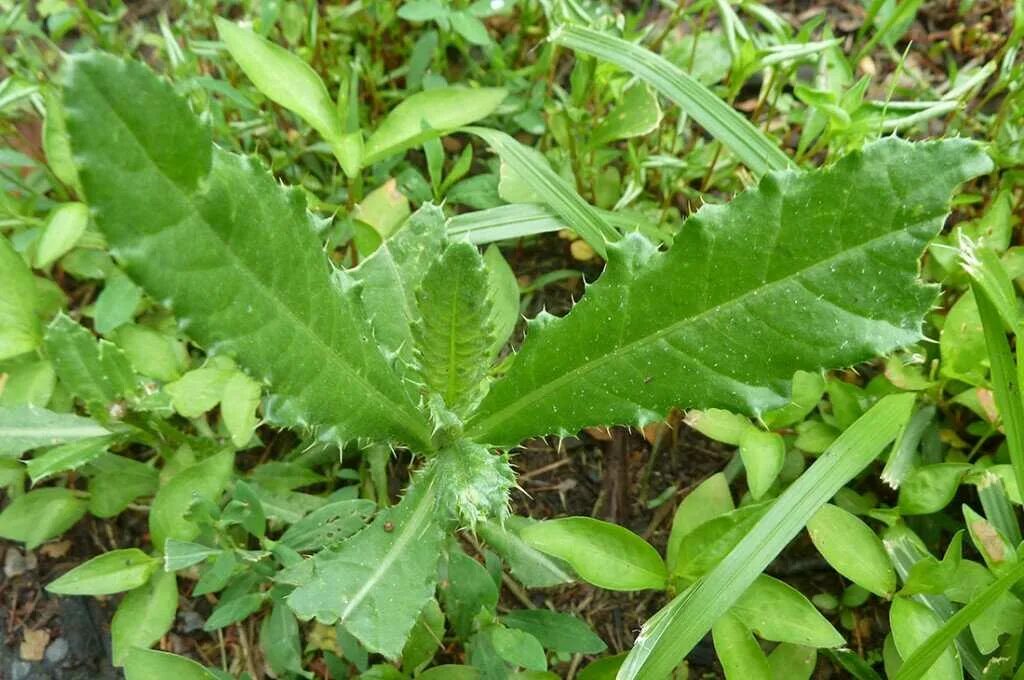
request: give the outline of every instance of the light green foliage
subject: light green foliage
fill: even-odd
[[[380,653],[391,659],[399,658],[406,640],[423,607],[433,594],[442,537],[441,523],[435,511],[436,495],[436,480],[430,474],[419,476],[398,505],[380,512],[371,524],[337,547],[324,550],[309,561],[298,565],[293,573],[282,575],[281,579],[298,586],[288,597],[288,604],[301,620],[315,619],[328,624],[339,622],[369,650]]]
[[[547,649],[557,652],[570,653],[597,654],[605,650],[607,646],[590,628],[586,623],[574,616],[545,609],[514,610],[502,617],[502,621],[507,627],[519,629],[531,634]]]
[[[471,244],[458,242],[450,245],[428,270],[417,293],[419,319],[413,328],[416,358],[420,375],[426,387],[442,397],[447,408],[457,413],[463,414],[478,401],[488,365],[489,354],[494,344],[494,332],[489,323],[491,305],[488,284],[488,274],[478,249]]]
[[[42,447],[58,445],[70,442],[99,437],[110,434],[108,430],[92,420],[71,414],[56,413],[32,406],[11,408],[0,408],[0,457],[17,457],[23,452]]]
[[[134,648],[148,648],[162,638],[172,628],[178,604],[178,588],[175,574],[156,569],[147,582],[126,594],[117,608],[111,622],[112,654],[115,665],[121,665]]]
[[[323,436],[392,438],[429,448],[428,425],[416,410],[408,387],[401,384],[371,340],[372,334],[358,302],[331,282],[328,264],[318,246],[299,194],[284,190],[250,160],[212,149],[209,135],[177,96],[142,66],[99,54],[72,60],[65,95],[71,145],[81,160],[81,179],[98,224],[132,276],[157,299],[169,303],[192,337],[208,348],[231,355],[271,386],[270,414],[278,422],[323,427]],[[336,385],[346,385],[350,399],[341,402],[332,395]],[[130,201],[120,187],[134,186]]]
[[[232,476],[234,457],[233,451],[225,450],[182,470],[157,492],[150,509],[149,522],[152,542],[160,550],[167,539],[189,541],[199,534],[199,527],[187,517],[188,508],[197,500],[214,501],[218,498]]]
[[[742,434],[740,441],[740,452],[746,472],[748,486],[752,497],[757,500],[764,496],[775,481],[784,464],[786,449],[784,439],[778,434],[764,431],[751,427]]]
[[[669,570],[674,572],[680,546],[685,537],[706,523],[735,509],[727,478],[721,473],[716,473],[705,480],[684,498],[675,512],[666,551],[666,560]]]
[[[896,588],[896,574],[879,538],[862,520],[838,506],[827,504],[820,508],[808,522],[807,528],[814,545],[836,571],[860,586],[881,597],[890,597]]]
[[[64,471],[75,470],[104,454],[112,441],[112,437],[96,437],[62,444],[51,449],[42,454],[38,454],[26,463],[26,468],[33,485],[41,480]]]
[[[611,110],[606,117],[595,129],[589,141],[591,146],[596,147],[618,140],[645,135],[655,130],[661,121],[662,113],[656,94],[645,84],[638,83],[624,92],[621,99]]]
[[[506,378],[494,384],[467,428],[471,436],[491,444],[509,444],[532,435],[574,431],[583,425],[650,422],[673,406],[713,406],[757,413],[786,404],[789,381],[795,371],[848,365],[918,340],[921,320],[936,291],[917,282],[917,258],[943,222],[951,192],[961,182],[990,168],[990,162],[976,146],[956,140],[914,146],[887,138],[821,172],[772,174],[725,206],[706,206],[689,220],[669,251],[663,254],[635,235],[609,248],[609,267],[567,317],[556,319],[544,314],[530,322],[525,342]],[[695,294],[672,296],[658,294],[666,285]],[[919,174],[932,171],[932,182],[920,183]],[[767,355],[757,349],[769,345],[775,349]],[[864,280],[872,281],[869,295]]]
[[[722,664],[727,680],[771,680],[772,676],[768,660],[749,629],[739,617],[733,614],[726,614],[717,620],[712,629],[712,633],[716,652]]]
[[[906,660],[933,632],[939,629],[941,623],[937,616],[924,605],[914,600],[898,596],[893,602],[890,609],[890,623],[896,647],[901,657]],[[927,671],[927,677],[939,680],[958,680],[963,677],[961,668],[950,645]]]
[[[824,618],[807,598],[786,583],[762,574],[754,582],[736,602],[730,610],[750,630],[763,639],[815,648],[837,647],[845,644],[842,635]]]
[[[6,238],[0,236],[0,360],[16,356],[31,351],[39,346],[42,338],[36,313],[36,288],[33,276],[22,258],[11,246]]]
[[[368,165],[410,148],[418,146],[427,140],[481,119],[493,113],[508,93],[502,88],[475,88],[450,87],[421,92],[407,98],[391,111],[367,140],[364,149],[363,165]]]
[[[60,535],[76,523],[86,513],[88,502],[69,489],[55,487],[34,490],[16,498],[0,514],[0,538],[22,542],[31,551],[46,541]]]
[[[137,548],[129,548],[109,551],[88,561],[46,585],[47,590],[53,593],[65,595],[107,595],[134,589],[143,586],[159,565],[159,560],[149,556]]]
[[[126,680],[150,680],[154,678],[174,678],[178,680],[217,680],[216,676],[199,664],[187,658],[164,652],[136,648],[127,653],[124,659],[124,669]]]
[[[46,268],[70,250],[76,243],[85,231],[88,224],[89,214],[88,208],[85,204],[75,202],[61,205],[54,209],[44,229],[36,248],[34,265],[38,268]]]
[[[297,114],[327,140],[346,173],[351,176],[358,172],[360,161],[361,134],[357,133],[346,135],[342,123],[343,111],[339,112],[331,100],[321,79],[309,65],[285,49],[227,20],[216,18],[217,31],[235,60],[260,91],[273,101]]]
[[[58,377],[63,385],[74,395],[82,400],[94,414],[107,417],[106,409],[117,400],[131,395],[135,388],[135,377],[127,357],[118,347],[108,341],[95,339],[89,331],[63,314],[59,314],[47,328],[45,336],[45,347],[53,362]]]
[[[532,524],[521,532],[525,541],[536,549],[564,560],[585,580],[606,589],[627,591],[664,588],[667,576],[664,563],[654,548],[640,537],[623,527],[587,517],[570,517]]]

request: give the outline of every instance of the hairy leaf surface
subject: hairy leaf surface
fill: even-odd
[[[141,65],[97,54],[72,59],[65,94],[69,128],[83,183],[98,224],[130,275],[154,297],[170,306],[195,340],[211,351],[227,353],[268,383],[273,396],[269,411],[279,423],[316,425],[341,438],[367,437],[382,440],[396,438],[411,445],[429,447],[429,428],[416,410],[414,397],[387,366],[355,296],[345,294],[332,282],[329,265],[314,235],[299,192],[283,190],[269,174],[249,159],[212,149],[209,135],[179,97]]]
[[[399,658],[406,640],[422,609],[434,592],[443,533],[435,511],[436,498],[433,475],[427,474],[417,478],[399,504],[380,513],[373,523],[335,549],[328,549],[280,576],[280,580],[298,585],[288,598],[288,604],[301,620],[314,618],[326,624],[339,623],[368,649],[394,659]]]
[[[441,396],[449,409],[462,413],[478,393],[488,367],[488,355],[493,344],[493,330],[490,320],[491,304],[488,292],[488,276],[483,259],[473,244],[458,242],[450,245],[429,270],[417,295],[420,321],[413,327],[417,359],[423,381],[433,391]]]
[[[795,371],[851,365],[920,339],[920,321],[935,296],[935,290],[918,282],[918,256],[943,224],[952,191],[963,181],[986,171],[992,165],[980,148],[963,139],[917,144],[887,138],[845,158],[829,169],[806,173],[776,172],[725,206],[707,206],[688,220],[669,251],[662,254],[635,235],[609,247],[608,270],[565,319],[543,314],[530,323],[526,340],[507,377],[494,384],[466,431],[477,440],[493,444],[514,444],[531,435],[574,432],[586,425],[640,423],[655,419],[672,407],[718,407],[755,414],[786,404],[789,382]]]

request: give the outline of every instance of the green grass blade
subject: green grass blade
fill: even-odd
[[[704,636],[717,618],[724,613],[805,525],[812,515],[877,456],[896,436],[911,414],[915,398],[911,393],[886,396],[846,430],[812,466],[778,498],[754,527],[728,555],[706,576],[660,611],[645,625],[618,675],[619,680],[666,677]]]
[[[540,162],[531,151],[506,133],[487,128],[467,127],[462,130],[482,138],[517,175],[521,177],[535,193],[596,251],[604,258],[607,254],[606,242],[619,240],[620,236],[601,216],[595,208],[582,199],[573,187],[547,164]]]
[[[1024,490],[1024,405],[1017,383],[1017,369],[1004,328],[1002,317],[987,292],[986,288],[974,280],[971,285],[982,322],[991,368],[991,380],[997,409],[1001,418],[1011,461],[1019,488]]]
[[[915,680],[926,677],[927,672],[943,652],[956,640],[957,636],[969,626],[971,622],[994,604],[999,597],[1007,591],[1024,576],[1024,562],[1018,562],[1015,566],[984,589],[981,593],[953,615],[904,661],[893,680]]]
[[[447,221],[447,232],[451,238],[465,238],[475,244],[480,244],[518,238],[565,229],[565,222],[543,205],[527,203],[516,203],[454,216]]]
[[[719,98],[704,85],[662,57],[638,45],[585,27],[565,25],[556,29],[550,37],[553,42],[615,64],[642,79],[679,106],[714,137],[735,153],[754,173],[760,175],[772,170],[783,169],[790,166],[790,160],[780,148],[748,120]]]

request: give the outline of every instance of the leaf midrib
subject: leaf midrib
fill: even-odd
[[[740,304],[757,292],[771,291],[803,276],[841,260],[847,256],[864,251],[877,242],[892,238],[895,234],[909,232],[943,213],[926,215],[900,229],[889,231],[806,267],[756,288],[747,290],[738,295],[691,316],[685,317],[651,333],[633,340],[585,364],[579,366],[545,383],[485,418],[471,424],[467,431],[471,438],[493,431],[495,423],[502,423],[567,383],[575,381],[610,362],[627,355],[640,345],[651,345],[686,325],[695,323],[706,317]],[[667,257],[667,253],[659,256]]]
[[[185,204],[189,213],[213,235],[230,261],[235,265],[234,270],[242,273],[244,277],[250,281],[252,287],[262,292],[285,317],[289,318],[323,349],[329,360],[363,387],[382,406],[381,413],[387,417],[397,412],[402,414],[405,425],[411,433],[415,433],[421,440],[418,444],[429,445],[430,437],[425,428],[405,416],[405,410],[390,408],[400,404],[386,397],[358,372],[348,365],[321,336],[294,314],[287,305],[283,304],[262,281],[233,250],[225,239],[209,223],[189,198],[198,195],[198,186],[196,194],[185,193],[177,182],[163,173],[135,132],[120,115],[98,88],[93,85],[93,89],[107,109],[130,136],[154,171],[172,185],[175,193]],[[216,149],[205,177],[209,177],[214,168]],[[182,219],[171,227],[181,225]]]
[[[343,624],[362,603],[399,558],[404,555],[406,546],[416,537],[420,535],[427,521],[434,517],[433,511],[435,494],[433,477],[421,480],[427,485],[412,514],[381,561],[341,612],[338,620]],[[366,530],[372,530],[375,525],[370,525]]]

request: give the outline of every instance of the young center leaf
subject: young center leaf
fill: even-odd
[[[477,400],[488,366],[488,355],[493,344],[493,329],[490,323],[491,302],[488,293],[488,276],[483,259],[474,245],[464,242],[457,242],[450,245],[428,271],[417,294],[420,320],[413,328],[417,361],[422,379],[428,388],[442,397],[448,409],[460,414]]]
[[[315,236],[300,193],[284,189],[253,160],[213,149],[209,135],[182,99],[143,66],[97,53],[71,59],[65,91],[68,128],[83,184],[98,225],[128,273],[156,299],[169,305],[194,340],[211,352],[228,354],[270,386],[269,417],[282,424],[318,426],[323,437],[395,439],[419,448],[430,448],[429,424],[417,411],[412,390],[400,381],[377,346],[356,295],[345,294],[332,280],[330,266]]]
[[[935,290],[918,282],[918,257],[943,224],[951,194],[960,183],[986,171],[992,164],[979,147],[964,139],[912,144],[890,137],[846,157],[830,168],[806,173],[775,172],[725,206],[707,206],[687,220],[671,249],[663,253],[635,235],[610,246],[607,271],[564,319],[541,314],[529,323],[526,340],[508,374],[494,384],[467,427],[467,435],[492,445],[511,445],[533,435],[572,433],[587,425],[649,422],[673,407],[717,407],[754,414],[784,405],[793,372],[850,365],[919,340],[921,319],[935,298]]]

